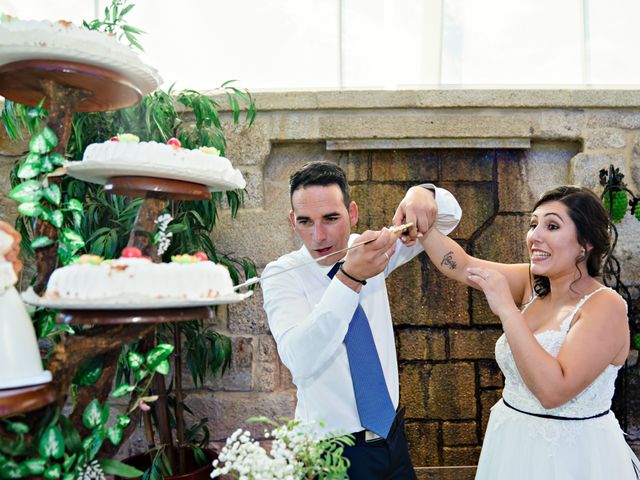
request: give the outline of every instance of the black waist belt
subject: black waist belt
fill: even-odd
[[[548,414],[544,414],[529,412],[521,410],[511,405],[503,398],[502,399],[503,402],[507,407],[524,414],[541,418],[559,420],[569,420],[574,421],[587,420],[596,418],[601,417],[609,413],[608,408],[606,411],[587,417],[571,417],[552,415]]]

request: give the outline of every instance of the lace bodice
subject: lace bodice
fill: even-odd
[[[504,334],[496,342],[495,352],[497,362],[505,377],[505,384],[502,397],[510,404],[523,411],[569,417],[588,417],[609,410],[614,392],[614,383],[620,367],[610,364],[588,387],[575,397],[559,407],[551,409],[545,409],[525,384],[516,366],[511,350]],[[562,323],[559,330],[548,330],[535,335],[538,342],[551,356],[557,356],[565,339],[574,316],[581,306],[592,296],[606,287],[602,287],[582,298],[572,311]],[[522,309],[523,314],[526,310],[537,297],[535,297]]]

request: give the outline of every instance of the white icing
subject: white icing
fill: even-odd
[[[188,264],[176,263],[153,263],[146,259],[136,258],[122,258],[117,260],[105,261],[97,265],[87,263],[83,264],[77,263],[57,269],[51,274],[44,297],[52,298],[93,300],[110,298],[153,299],[167,298],[176,299],[200,299],[213,298],[233,292],[233,284],[226,267],[209,261]]]
[[[125,175],[134,170],[138,176],[145,172],[150,176],[160,176],[164,178],[170,178],[183,179],[185,175],[192,181],[207,185],[222,182],[233,185],[237,188],[244,188],[246,183],[240,171],[234,168],[227,158],[205,153],[199,150],[192,150],[181,148],[175,148],[167,144],[152,142],[129,143],[114,141],[108,141],[101,143],[91,144],[85,150],[82,163],[78,165],[74,162],[70,162],[70,174],[74,174],[74,167],[80,167],[79,173],[82,169],[93,169],[102,168],[111,172],[111,176]]]
[[[119,42],[115,36],[77,26],[63,21],[53,22],[46,20],[21,20],[13,18],[0,24],[0,64],[24,60],[57,60],[72,61],[101,67],[118,72],[138,82],[144,96],[148,94],[162,82],[156,70],[144,64],[131,48]]]

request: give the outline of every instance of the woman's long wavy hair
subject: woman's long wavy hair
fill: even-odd
[[[610,253],[611,242],[610,237],[610,222],[608,214],[599,197],[590,190],[579,186],[559,186],[542,194],[534,206],[534,210],[543,204],[553,201],[560,201],[567,207],[569,215],[576,227],[577,237],[578,242],[585,250],[587,270],[588,274],[593,277],[600,275],[603,262]],[[539,297],[543,297],[550,292],[550,283],[548,278],[544,276],[533,275],[533,289]],[[575,262],[577,270],[582,257],[577,257]]]

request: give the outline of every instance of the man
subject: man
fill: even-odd
[[[461,214],[460,207],[450,193],[432,186],[410,188],[393,218],[394,224],[413,222],[413,226],[402,241],[399,234],[385,228],[380,231],[366,231],[361,236],[349,234],[358,221],[358,205],[350,200],[347,179],[341,168],[329,162],[314,162],[306,165],[290,179],[291,224],[305,246],[268,264],[263,273],[264,277],[316,259],[320,261],[265,279],[262,283],[265,310],[283,363],[291,372],[297,391],[296,418],[306,422],[323,423],[324,432],[334,434],[353,433],[357,445],[345,448],[345,455],[352,462],[348,474],[351,480],[416,479],[406,443],[402,410],[398,411],[399,381],[392,322],[385,283],[386,275],[423,251],[415,239],[435,224],[442,232],[449,233],[457,225]],[[344,253],[347,245],[369,242]]]

